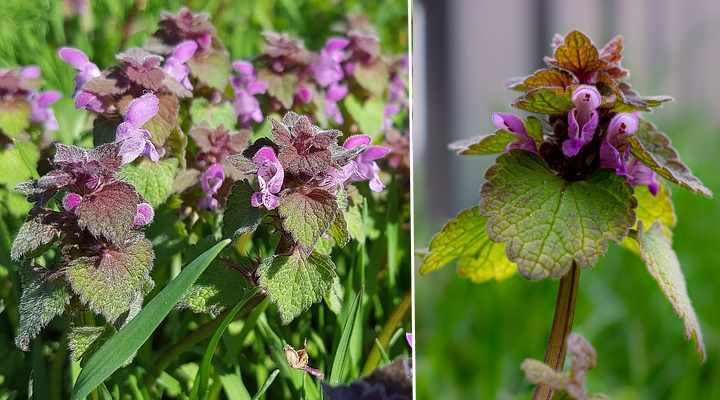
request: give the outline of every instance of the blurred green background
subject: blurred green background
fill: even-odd
[[[720,192],[717,155],[720,148],[720,121],[715,88],[720,85],[716,69],[718,55],[720,8],[716,2],[699,1],[691,7],[678,1],[638,2],[600,1],[575,2],[562,0],[530,2],[511,0],[504,2],[461,0],[453,3],[428,0],[415,2],[414,41],[414,224],[416,249],[426,249],[433,234],[462,209],[477,204],[484,173],[493,161],[492,157],[460,157],[445,148],[450,141],[491,132],[490,111],[513,111],[509,105],[515,94],[503,88],[508,78],[527,74],[539,67],[541,56],[549,54],[551,34],[580,28],[601,45],[617,33],[625,35],[626,44],[624,65],[632,70],[630,81],[641,94],[670,94],[677,99],[647,117],[670,136],[683,159],[716,195]],[[589,391],[607,393],[611,399],[720,399],[720,313],[717,308],[720,283],[720,253],[716,244],[720,234],[720,203],[672,186],[678,222],[673,241],[686,278],[688,290],[701,324],[708,353],[708,362],[701,364],[692,343],[685,340],[683,325],[638,257],[614,244],[594,269],[582,271],[574,329],[589,339],[598,352],[598,366],[588,374]],[[418,399],[528,399],[533,388],[519,369],[524,358],[543,359],[552,319],[558,281],[531,282],[517,275],[505,281],[475,284],[456,275],[454,265],[428,275],[415,275],[417,383]]]

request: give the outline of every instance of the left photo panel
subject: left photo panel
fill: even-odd
[[[0,355],[0,399],[117,399],[413,399],[410,187],[409,8],[407,1],[262,0],[232,1],[71,0],[55,1],[5,0],[0,13]]]

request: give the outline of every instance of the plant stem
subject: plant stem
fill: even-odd
[[[411,301],[410,292],[406,292],[402,300],[393,311],[378,335],[377,340],[367,358],[361,374],[363,376],[368,375],[379,365],[381,358],[381,350],[379,346],[387,347],[390,340],[397,327],[401,325],[411,307]]]
[[[556,301],[554,317],[545,355],[545,363],[549,366],[558,371],[562,370],[565,358],[567,342],[572,326],[579,283],[579,278],[580,270],[574,262],[569,272],[561,278]],[[539,384],[534,393],[533,400],[548,400],[552,399],[553,391],[547,384]]]

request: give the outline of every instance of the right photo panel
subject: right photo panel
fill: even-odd
[[[720,399],[720,315],[717,311],[717,289],[720,282],[720,255],[715,248],[720,232],[720,209],[712,194],[720,190],[716,161],[720,143],[720,81],[717,70],[720,51],[720,4],[715,1],[595,1],[548,0],[528,1],[413,1],[412,114],[416,390],[418,399]]]

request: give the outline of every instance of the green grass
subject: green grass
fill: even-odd
[[[708,351],[708,361],[701,365],[692,343],[685,341],[682,324],[637,256],[614,245],[594,269],[582,271],[574,329],[587,337],[598,351],[598,367],[589,373],[589,391],[606,393],[613,399],[679,399],[720,398],[720,315],[717,311],[717,291],[720,284],[720,255],[717,251],[717,240],[720,236],[720,208],[716,200],[705,199],[673,186],[674,201],[679,222],[675,230],[674,245],[686,277],[689,292],[702,326]],[[451,268],[416,279],[416,329],[418,398],[469,399],[528,399],[532,388],[520,371],[520,363],[527,357],[542,359],[551,323],[557,285],[556,281],[531,282],[517,276],[501,283],[474,284],[461,278]],[[673,118],[655,118],[661,129],[669,133],[683,158],[693,170],[716,194],[720,192],[720,177],[717,173],[718,126],[710,124],[705,116],[686,111],[674,114]],[[430,236],[444,221],[422,222],[416,218],[417,249],[426,246]],[[423,215],[421,208],[416,210],[416,215]],[[658,116],[670,113],[662,109]]]

